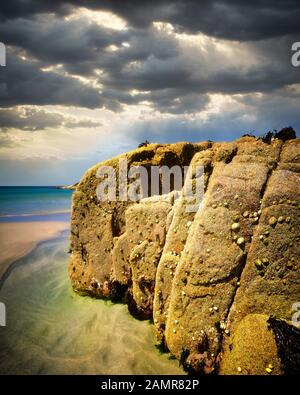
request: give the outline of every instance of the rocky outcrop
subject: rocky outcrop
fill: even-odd
[[[286,142],[282,150],[279,164],[272,172],[268,180],[261,204],[261,216],[252,238],[251,246],[247,255],[246,264],[241,276],[240,285],[236,293],[227,322],[228,330],[232,335],[224,339],[225,356],[228,360],[231,353],[230,349],[232,338],[235,334],[235,329],[246,316],[253,313],[271,315],[290,321],[292,314],[291,309],[293,304],[300,300],[299,270],[300,250],[299,244],[300,240],[300,171],[299,167],[300,161],[300,147],[299,140]]]
[[[162,343],[163,341],[165,326],[167,315],[174,276],[183,250],[186,242],[189,231],[194,219],[195,212],[190,212],[185,209],[189,203],[185,196],[181,196],[174,204],[171,214],[171,222],[167,233],[166,242],[164,246],[163,253],[160,260],[156,276],[156,282],[154,304],[154,310],[153,314],[157,337]],[[203,180],[205,190],[207,186],[212,167],[213,150],[206,145],[204,150],[195,154],[191,162],[191,169],[198,165],[204,167]],[[196,178],[196,174],[193,173],[192,180]],[[187,186],[185,184],[183,188]]]
[[[122,155],[113,159],[100,163],[87,171],[73,195],[71,222],[71,247],[72,253],[69,268],[69,272],[74,289],[81,293],[107,297],[118,298],[122,296],[123,290],[129,286],[132,278],[128,275],[129,265],[127,258],[120,267],[113,263],[113,258],[118,252],[113,252],[114,244],[124,243],[124,238],[118,242],[118,238],[125,233],[125,212],[127,207],[133,203],[129,201],[115,201],[99,202],[96,195],[96,190],[100,180],[97,176],[97,170],[104,166],[111,166],[119,176],[119,164],[122,159],[127,161],[127,170],[132,166],[142,165],[147,168],[151,166],[169,166],[178,165],[183,167],[189,164],[198,147],[189,143],[179,143],[171,145],[152,144]],[[116,273],[119,277],[116,282]],[[117,191],[119,186],[117,179]],[[123,276],[119,282],[120,275]]]
[[[293,304],[300,301],[299,239],[300,235],[300,140],[283,141],[275,138],[269,144],[253,137],[245,137],[231,143],[181,143],[166,145],[152,144],[97,165],[86,173],[73,195],[71,234],[71,256],[69,271],[73,287],[77,292],[126,301],[131,313],[141,318],[153,318],[157,339],[191,371],[202,373],[241,374],[277,374],[288,373],[269,321],[271,316],[291,326]],[[142,198],[137,202],[117,201],[99,202],[96,196],[97,170],[102,166],[112,166],[118,175],[119,159],[127,159],[127,168],[143,164],[151,175],[151,166],[188,166],[191,177],[187,177],[182,189],[164,195]],[[199,180],[203,181],[204,197],[195,213],[186,209],[190,202],[184,191]],[[198,165],[203,166],[204,174],[194,171]]]

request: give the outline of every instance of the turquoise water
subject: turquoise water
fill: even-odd
[[[130,316],[125,305],[116,305],[99,300],[79,296],[72,291],[67,273],[67,240],[66,236],[42,244],[31,254],[19,261],[3,284],[0,293],[0,301],[5,303],[7,314],[6,327],[0,327],[0,374],[183,374],[182,370],[178,367],[178,362],[169,358],[168,354],[161,354],[154,345],[153,329],[149,322],[139,321]]]
[[[71,199],[73,191],[59,189],[55,187],[0,187],[0,222],[22,221],[53,220],[69,220],[70,216]]]
[[[127,306],[79,296],[73,292],[67,272],[68,256],[67,252],[69,234],[65,233],[56,239],[42,243],[29,255],[15,263],[0,281],[0,302],[6,305],[6,327],[0,327],[0,374],[175,374],[182,373],[177,361],[169,359],[168,354],[162,354],[156,349],[153,329],[149,322],[142,322],[135,319],[128,313]],[[15,221],[30,221],[69,220],[72,191],[43,187],[0,187],[0,222]]]

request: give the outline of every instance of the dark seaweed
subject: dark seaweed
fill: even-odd
[[[275,336],[275,340],[277,345],[278,353],[281,360],[283,370],[285,375],[300,375],[300,330],[282,320],[276,319],[271,316],[268,320],[269,326],[272,330]]]

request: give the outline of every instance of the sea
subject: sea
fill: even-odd
[[[25,187],[21,186],[10,187],[0,186],[0,222],[49,221],[69,221],[70,219],[71,200],[73,191],[56,187]]]
[[[81,296],[73,292],[67,273],[69,235],[67,231],[54,239],[42,242],[28,255],[14,263],[9,271],[0,282],[0,302],[6,306],[6,326],[0,326],[0,374],[20,374],[24,375],[39,374],[91,374],[95,375],[116,374],[184,374],[176,360],[156,347],[152,324],[147,321],[140,321],[130,316],[126,305]],[[65,220],[69,221],[72,191],[59,189],[52,187],[0,187],[0,221],[4,222]]]

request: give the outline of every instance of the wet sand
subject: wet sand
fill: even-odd
[[[63,222],[47,221],[49,222],[10,222],[0,223],[0,279],[10,266],[14,262],[31,252],[39,242],[56,237],[61,232],[69,228],[69,223]]]
[[[0,301],[5,304],[7,313],[6,326],[0,328],[0,374],[73,374],[184,374],[177,360],[171,359],[169,354],[160,353],[155,346],[155,338],[152,326],[149,321],[139,321],[130,316],[127,306],[81,296],[73,292],[67,271],[67,267],[69,256],[67,252],[68,237],[65,233],[60,236],[39,244],[32,252],[20,260],[5,280],[0,291]]]

